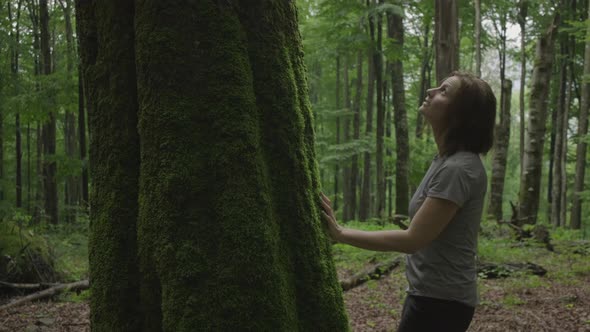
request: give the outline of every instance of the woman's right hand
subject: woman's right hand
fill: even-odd
[[[321,193],[322,216],[327,224],[329,231],[330,235],[334,241],[338,241],[342,233],[342,228],[337,222],[332,209],[330,200],[325,194]]]

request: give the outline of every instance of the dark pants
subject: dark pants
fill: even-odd
[[[405,301],[402,313],[401,321],[397,332],[463,332],[467,330],[474,315],[475,308],[459,302],[412,295],[408,295]]]

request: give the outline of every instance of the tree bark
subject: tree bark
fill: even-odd
[[[430,36],[430,25],[431,21],[424,19],[424,35],[422,53],[422,62],[420,74],[420,86],[418,103],[418,107],[421,105],[426,97],[426,91],[430,88],[431,68],[432,56],[431,52],[431,48],[428,43]],[[421,113],[417,111],[416,129],[415,134],[417,138],[422,138],[424,127],[424,119]]]
[[[355,99],[353,104],[354,108],[353,127],[353,138],[355,141],[360,139],[360,113],[361,109],[360,105],[361,101],[363,82],[362,84],[363,68],[363,53],[359,50],[357,57],[356,90],[355,95]],[[359,155],[355,153],[352,158],[351,174],[350,179],[351,192],[350,203],[351,215],[353,219],[357,217],[357,193],[359,173],[359,165],[358,161]]]
[[[344,161],[343,178],[343,221],[348,221],[352,219],[351,210],[351,188],[350,175],[351,171],[350,164],[347,160],[345,163]],[[349,72],[349,55],[345,55],[343,72],[344,94],[344,107],[347,112],[351,112],[350,87],[348,70]],[[344,142],[350,142],[350,128],[351,120],[349,115],[346,115],[344,119],[344,126],[343,130],[344,138]]]
[[[537,43],[535,65],[533,70],[532,87],[530,98],[529,118],[524,161],[524,170],[520,185],[519,202],[519,218],[525,218],[527,223],[532,224],[536,224],[540,195],[540,183],[542,171],[543,147],[546,128],[546,121],[547,107],[546,98],[548,93],[553,59],[553,48],[559,20],[559,14],[556,14],[549,28],[540,37]]]
[[[99,224],[97,217],[119,212],[116,220],[92,229],[100,235],[108,227],[114,227],[111,238],[98,242],[98,235],[92,235],[91,283],[120,271],[106,271],[104,265],[114,253],[132,254],[133,248],[111,248],[132,243],[136,234],[140,273],[128,273],[124,283],[136,286],[134,275],[140,276],[139,305],[128,310],[137,310],[141,315],[141,326],[131,325],[139,315],[124,309],[116,314],[126,316],[125,327],[116,326],[113,317],[97,311],[91,315],[93,330],[184,331],[205,330],[294,330],[347,331],[348,327],[341,290],[330,255],[331,246],[320,217],[318,202],[320,191],[315,159],[314,136],[295,3],[278,0],[268,0],[248,5],[226,2],[169,3],[156,0],[140,1],[135,6],[100,0],[95,1],[99,59],[85,71],[87,97],[96,103],[95,112],[89,114],[92,176],[92,224]],[[124,291],[108,287],[103,281],[100,306],[113,305],[106,297]],[[131,215],[122,221],[122,212],[131,212],[138,209],[137,232],[133,228]],[[117,177],[128,169],[131,174],[115,183],[110,167],[117,167]],[[142,144],[122,144],[136,135],[132,124],[137,115],[139,138],[130,141]],[[135,203],[122,203],[132,198],[131,190],[138,189]],[[98,258],[100,244],[105,251],[101,261],[92,258]],[[122,265],[135,263],[130,256]],[[101,205],[101,200],[110,200],[110,206]],[[127,304],[137,301],[127,296]],[[106,312],[117,309],[101,307]],[[114,184],[122,186],[113,192]]]
[[[375,28],[373,18],[369,16],[369,33],[371,44],[369,51],[368,58],[367,99],[365,133],[366,137],[370,137],[372,135],[373,127],[373,110],[375,90],[375,70],[376,72],[374,61],[376,51],[374,47],[375,39]],[[371,156],[370,152],[365,152],[364,156],[363,179],[359,210],[359,220],[364,221],[371,217]],[[367,0],[367,6],[370,7],[370,0]]]
[[[85,95],[89,106],[90,152],[90,169],[93,179],[91,197],[89,249],[89,274],[91,282],[90,317],[92,331],[137,331],[142,330],[139,303],[140,292],[139,285],[140,280],[137,255],[136,227],[138,215],[139,155],[139,137],[137,132],[138,114],[134,48],[134,8],[132,2],[98,1],[77,1],[76,8]]]
[[[458,6],[456,0],[435,0],[435,39],[436,45],[435,49],[436,55],[436,78],[438,85],[453,71],[459,69],[459,48],[458,25]]]
[[[376,133],[376,180],[377,190],[375,210],[376,216],[383,218],[385,213],[386,193],[386,188],[384,164],[384,145],[385,109],[383,101],[383,70],[382,47],[382,17],[380,14],[377,19],[377,49],[373,56],[374,57],[377,106]]]
[[[399,55],[392,63],[391,74],[395,132],[396,142],[396,170],[395,174],[396,194],[395,214],[400,214],[407,215],[409,206],[409,155],[410,157],[408,131],[407,114],[405,104],[404,71],[402,58],[404,38],[403,16],[396,14],[388,14],[388,36],[394,40],[393,44],[399,51]]]
[[[475,0],[475,52],[476,68],[475,72],[477,77],[481,77],[481,0]]]
[[[67,82],[66,87],[72,90],[74,89],[73,80],[74,66],[74,52],[73,29],[71,20],[72,10],[71,0],[60,0],[59,2],[62,8],[64,14],[67,50],[66,57]],[[65,218],[66,222],[72,222],[75,218],[75,208],[79,205],[80,187],[80,180],[78,176],[70,175],[66,175],[65,186]],[[65,122],[64,120],[65,136],[64,138],[66,155],[70,160],[77,159],[76,152],[77,149],[75,117],[73,110],[66,106],[65,111]]]
[[[503,216],[502,211],[503,194],[505,178],[510,135],[511,117],[510,107],[512,84],[512,80],[504,79],[501,94],[505,96],[501,107],[500,122],[495,129],[495,138],[491,180],[490,197],[490,201],[488,207],[488,213],[493,216],[496,220],[501,220]]]
[[[82,72],[83,71],[81,66],[79,66],[78,81],[78,90],[79,94],[78,99],[78,132],[80,152],[80,159],[82,163],[81,190],[81,204],[86,209],[88,208],[89,196],[89,184],[88,165],[86,131],[86,109],[88,109],[85,99],[85,93],[84,82]]]
[[[528,0],[521,0],[519,3],[519,10],[517,18],[518,23],[521,29],[521,64],[520,87],[519,103],[520,125],[519,147],[520,165],[520,174],[522,177],[523,171],[524,150],[525,138],[525,99],[526,77],[526,21],[528,10]]]
[[[490,202],[488,206],[488,213],[493,216],[496,220],[501,220],[503,215],[502,206],[504,185],[508,152],[510,140],[511,114],[510,110],[511,104],[511,98],[512,82],[505,77],[506,61],[506,35],[507,13],[502,9],[498,10],[500,29],[496,21],[493,22],[501,46],[499,50],[501,93],[500,108],[500,122],[495,128],[494,141],[494,152],[490,193]]]
[[[43,174],[44,206],[46,215],[52,224],[58,224],[58,200],[57,181],[56,177],[57,173],[57,167],[55,159],[56,145],[56,116],[53,110],[53,106],[54,100],[51,92],[47,90],[49,85],[45,84],[46,97],[50,106],[47,106],[48,116],[49,119],[43,124],[42,132],[43,160],[42,166]],[[47,0],[39,0],[40,29],[41,31],[40,37],[42,60],[42,71],[43,75],[48,76],[52,74],[52,60],[50,46],[49,21],[49,17]]]
[[[550,219],[553,225],[557,227],[565,225],[561,217],[562,211],[565,207],[561,205],[562,201],[562,197],[565,193],[562,190],[563,173],[565,167],[563,158],[564,150],[564,124],[567,120],[566,113],[566,108],[568,77],[568,62],[566,58],[569,54],[568,50],[567,39],[563,36],[560,41],[560,53],[559,86],[558,102],[555,109],[555,120],[553,123],[555,134],[554,146],[552,160],[553,160],[551,194],[550,198],[551,210]]]
[[[586,140],[582,139],[587,135],[588,129],[588,110],[590,106],[590,83],[586,80],[582,80],[580,109],[578,123],[576,155],[576,167],[572,200],[572,205],[570,219],[570,227],[574,229],[581,229],[582,202],[580,196],[584,188],[586,163],[587,145]],[[584,57],[584,64],[583,77],[588,77],[590,74],[590,25],[587,29]],[[588,15],[590,18],[590,5],[588,8]]]
[[[338,198],[339,192],[339,188],[340,168],[337,163],[334,167],[334,191],[333,208],[336,212],[339,208],[339,202]],[[336,81],[335,102],[336,110],[340,110],[340,86],[341,82],[340,77],[340,56],[336,56]],[[336,116],[336,145],[340,144],[340,117]]]
[[[9,21],[11,26],[10,33],[10,37],[13,44],[10,48],[11,50],[11,69],[12,81],[14,85],[13,91],[16,97],[20,92],[19,86],[20,84],[18,74],[19,69],[20,45],[20,20],[22,0],[19,0],[17,4],[17,9],[13,24],[12,9],[12,4],[9,3],[8,8]],[[15,130],[16,152],[16,208],[22,208],[22,143],[20,117],[20,113],[16,110],[15,119]],[[4,148],[0,145],[0,160],[3,160]],[[3,165],[0,165],[0,175],[3,174]],[[4,192],[0,190],[0,198]],[[0,128],[0,133],[3,132],[3,128]],[[14,23],[14,31],[12,28]]]

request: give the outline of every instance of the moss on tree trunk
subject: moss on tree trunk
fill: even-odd
[[[137,131],[137,100],[134,51],[133,4],[128,2],[121,3],[113,1],[77,1],[77,12],[85,90],[89,106],[90,154],[90,171],[92,175],[89,252],[91,297],[91,326],[93,331],[140,331],[138,306],[139,302],[139,281],[137,261],[136,232],[139,167],[139,137]]]
[[[274,331],[295,330],[342,331],[348,329],[341,292],[318,211],[319,193],[312,121],[294,1],[268,0],[241,6],[228,1],[172,1],[147,0],[125,5],[113,0],[76,2],[85,92],[89,111],[91,172],[93,177],[91,204],[90,274],[92,291],[91,324],[95,331],[121,331],[270,330]]]

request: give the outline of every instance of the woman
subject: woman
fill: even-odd
[[[361,248],[379,251],[394,251],[406,253],[406,274],[409,285],[398,331],[466,331],[471,321],[478,301],[476,263],[477,238],[487,186],[487,176],[479,154],[488,153],[492,146],[496,104],[496,99],[487,82],[471,75],[455,72],[437,88],[428,90],[426,99],[419,109],[432,128],[438,152],[424,178],[410,201],[409,212],[411,222],[407,230],[374,231],[370,232],[344,228],[338,225],[328,198],[322,194],[323,216],[334,240]]]

